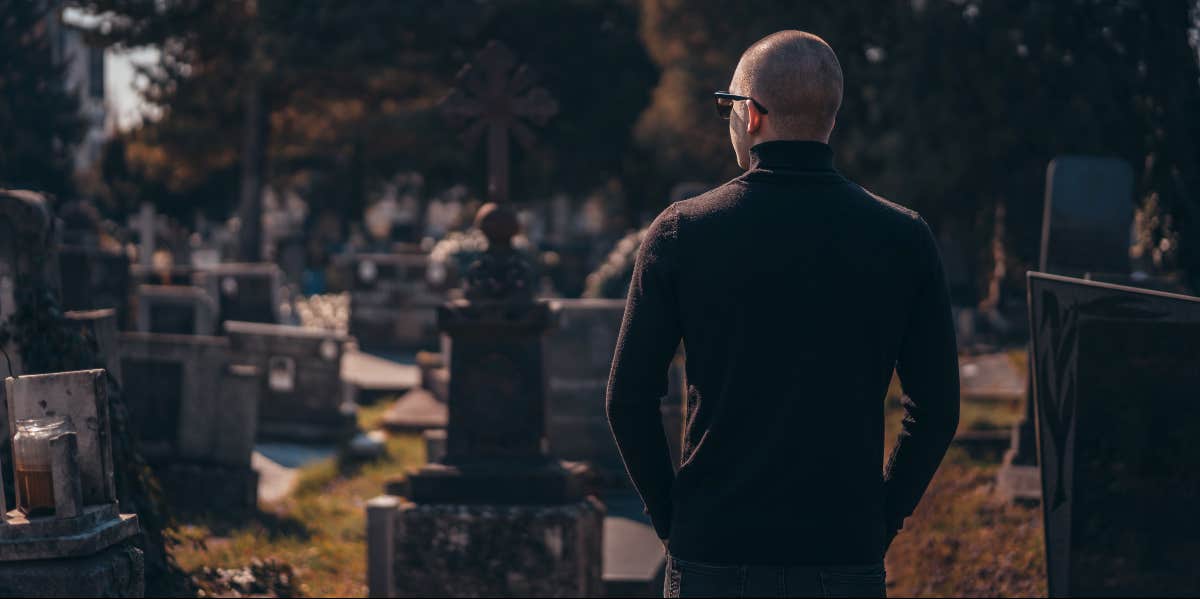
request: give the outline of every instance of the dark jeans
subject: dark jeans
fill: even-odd
[[[721,565],[681,560],[668,556],[664,588],[664,597],[886,597],[884,568],[882,564],[850,566],[789,566]]]

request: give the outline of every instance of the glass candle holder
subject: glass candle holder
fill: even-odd
[[[16,420],[17,431],[13,438],[14,473],[17,508],[28,517],[48,516],[54,514],[55,502],[50,441],[62,433],[74,432],[69,418],[62,416]]]

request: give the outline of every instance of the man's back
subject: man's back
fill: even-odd
[[[754,146],[748,173],[707,194],[670,206],[652,225],[639,258],[610,383],[609,411],[617,441],[657,528],[675,558],[721,564],[863,564],[879,562],[891,536],[917,503],[957,423],[957,366],[945,284],[934,240],[923,220],[913,212],[869,194],[833,170],[830,147],[820,142],[776,141]],[[665,387],[665,362],[682,338],[687,358],[688,400],[683,459],[675,477],[657,455],[662,435],[645,418]],[[909,422],[886,483],[883,465],[883,401],[895,367],[912,399]]]

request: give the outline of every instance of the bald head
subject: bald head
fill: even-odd
[[[776,32],[760,40],[748,48],[741,57],[734,75],[731,91],[753,97],[768,110],[768,120],[775,136],[792,139],[827,139],[841,104],[843,87],[843,76],[839,61],[831,47],[818,36],[797,30]]]

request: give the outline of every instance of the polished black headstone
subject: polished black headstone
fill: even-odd
[[[1200,537],[1200,402],[1200,299],[1038,273],[1029,273],[1032,357],[1042,482],[1049,595],[1054,596],[1171,596],[1200,594],[1200,570],[1195,563]]]
[[[1130,269],[1131,226],[1133,219],[1133,172],[1129,164],[1120,159],[1085,156],[1059,156],[1048,166],[1041,246],[1040,271],[1069,276],[1081,276],[1088,272],[1128,273]]]

